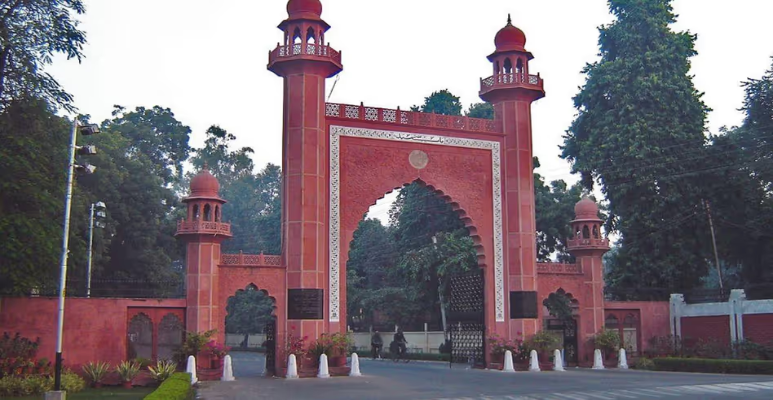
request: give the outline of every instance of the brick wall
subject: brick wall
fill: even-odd
[[[730,316],[700,316],[698,317],[683,317],[681,323],[682,339],[689,343],[693,343],[699,339],[715,339],[723,343],[730,344]]]
[[[760,344],[766,344],[773,341],[773,314],[748,314],[743,316],[743,330],[744,338]]]

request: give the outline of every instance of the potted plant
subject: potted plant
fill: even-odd
[[[139,374],[140,366],[137,362],[123,361],[116,367],[116,371],[119,375],[121,379],[124,388],[131,388],[133,379]]]
[[[309,365],[313,366],[313,362],[310,357],[306,357],[307,351],[305,348],[305,342],[308,338],[308,336],[301,337],[294,334],[294,328],[291,328],[291,331],[287,333],[285,344],[283,364],[286,368],[287,359],[291,354],[295,355],[299,368],[303,365]],[[303,361],[307,359],[309,360],[304,363]]]
[[[82,367],[84,372],[90,380],[93,387],[98,388],[102,387],[102,381],[106,375],[109,371],[110,367],[109,363],[105,362],[98,362],[96,363],[90,362]]]
[[[618,331],[604,328],[596,334],[592,339],[595,348],[601,350],[605,364],[609,364],[611,366],[616,363],[617,353],[620,347],[620,337]]]
[[[223,359],[230,349],[230,347],[220,344],[213,340],[208,342],[205,346],[203,351],[210,355],[210,369],[220,369],[223,365]]]
[[[539,357],[540,363],[545,366],[549,366],[549,360],[552,355],[551,352],[556,349],[559,343],[559,339],[557,335],[547,330],[542,330],[532,336],[524,342],[524,349],[527,355],[533,350],[537,352]]]
[[[330,364],[331,367],[342,367],[346,365],[347,357],[350,353],[351,349],[354,344],[354,341],[350,334],[346,333],[338,332],[330,336],[331,347]]]
[[[50,361],[46,358],[42,358],[36,361],[36,373],[41,375],[46,374],[48,373],[48,369],[50,365]]]
[[[158,360],[155,367],[153,366],[149,366],[148,369],[153,379],[161,383],[168,379],[171,375],[175,373],[177,365],[174,361],[170,360]]]

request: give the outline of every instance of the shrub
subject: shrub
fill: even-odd
[[[82,377],[77,374],[68,370],[63,372],[61,378],[61,385],[64,390],[69,393],[74,393],[82,391],[86,385],[85,381]],[[51,381],[51,385],[53,388],[53,377],[48,377]]]
[[[535,334],[525,341],[523,342],[523,346],[525,353],[529,353],[533,350],[535,350],[539,353],[546,353],[555,349],[559,342],[559,339],[557,335],[548,331],[544,330]]]
[[[655,368],[655,364],[651,359],[644,357],[639,357],[635,362],[633,368],[639,370],[654,370]]]
[[[96,363],[90,362],[82,367],[84,372],[88,377],[92,383],[96,384],[101,383],[105,376],[109,371],[110,367],[109,363],[105,362],[98,362]]]
[[[674,357],[680,355],[682,341],[680,337],[669,334],[664,336],[654,336],[648,340],[649,345],[646,351],[649,354],[653,357]]]
[[[131,382],[134,378],[139,373],[140,369],[140,365],[135,362],[123,361],[116,367],[116,371],[124,382]]]
[[[188,373],[174,373],[153,392],[144,398],[144,400],[185,400],[193,398],[193,391],[191,385],[191,375]]]
[[[154,368],[153,366],[147,367],[152,377],[159,382],[163,382],[175,373],[177,365],[174,361],[168,360],[159,360]]]
[[[217,332],[217,330],[210,330],[202,333],[190,332],[186,333],[185,341],[182,344],[174,353],[174,360],[182,364],[186,362],[189,356],[193,355],[198,358],[198,354],[204,349],[206,345]]]
[[[773,374],[773,361],[751,360],[729,360],[711,359],[689,358],[655,358],[654,363],[657,371],[663,371],[691,372],[714,373],[758,374]]]
[[[592,339],[596,348],[602,350],[607,357],[620,349],[620,337],[618,331],[604,328],[596,334]]]

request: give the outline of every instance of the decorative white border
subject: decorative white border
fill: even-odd
[[[330,126],[330,222],[329,245],[330,252],[329,275],[329,322],[339,322],[340,318],[339,306],[340,286],[340,194],[340,136],[359,137],[382,140],[417,142],[430,144],[492,150],[493,206],[494,227],[493,225],[494,254],[495,312],[496,322],[505,322],[505,307],[503,255],[502,210],[500,148],[499,142],[491,141],[389,131],[337,126]]]

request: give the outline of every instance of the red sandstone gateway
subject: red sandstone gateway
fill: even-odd
[[[341,53],[328,45],[325,35],[330,27],[321,17],[323,7],[319,0],[290,0],[287,5],[288,18],[279,24],[283,39],[269,54],[268,69],[284,79],[282,242],[282,255],[221,254],[220,243],[232,236],[231,226],[219,218],[226,201],[218,196],[219,182],[205,168],[192,180],[186,219],[178,224],[177,235],[187,243],[187,296],[185,300],[156,300],[76,299],[67,302],[64,344],[66,364],[73,366],[96,360],[114,363],[127,358],[136,318],[146,321],[145,340],[154,358],[167,351],[167,341],[158,329],[164,318],[184,318],[185,330],[195,332],[218,329],[217,342],[224,343],[225,306],[230,295],[251,285],[268,293],[276,303],[276,349],[285,349],[286,334],[291,331],[312,341],[324,333],[346,332],[346,262],[354,231],[367,209],[386,193],[416,181],[434,190],[458,210],[475,243],[484,280],[484,323],[488,332],[506,338],[527,337],[544,328],[562,329],[567,362],[592,363],[591,336],[605,326],[605,319],[616,318],[627,345],[639,350],[650,336],[669,334],[668,303],[618,303],[604,302],[602,256],[608,249],[608,241],[600,236],[601,222],[596,205],[586,198],[577,204],[572,237],[567,242],[577,264],[537,263],[530,103],[545,96],[543,79],[528,69],[533,55],[525,49],[526,36],[510,22],[495,35],[495,51],[489,55],[493,74],[480,80],[480,98],[495,105],[494,120],[430,114],[352,104],[325,103],[325,80],[343,70]],[[42,338],[39,354],[53,359],[55,301],[43,298],[1,300],[0,329]],[[575,327],[558,326],[542,306],[542,301],[557,291],[572,299]],[[296,310],[290,303],[290,296],[314,300],[319,309]],[[280,352],[268,365],[281,372],[286,356]]]

